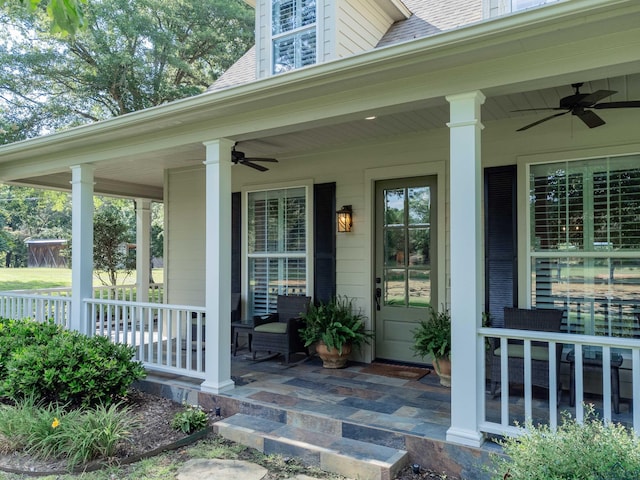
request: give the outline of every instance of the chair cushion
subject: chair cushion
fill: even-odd
[[[548,346],[539,346],[531,345],[531,357],[533,360],[544,361],[549,361],[548,352]],[[524,358],[524,345],[514,344],[516,345],[508,345],[508,353],[509,357]],[[495,356],[500,356],[501,352],[501,348],[497,348],[494,352]]]
[[[280,334],[285,334],[287,331],[287,323],[281,322],[272,322],[268,323],[255,327],[254,330],[256,332],[269,333]]]

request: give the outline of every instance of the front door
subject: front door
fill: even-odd
[[[376,315],[376,354],[377,358],[408,362],[424,362],[421,358],[415,356],[412,349],[413,341],[413,331],[421,319],[426,317],[426,308],[436,297],[437,238],[436,231],[436,176],[381,181],[376,183],[376,259],[375,263]]]

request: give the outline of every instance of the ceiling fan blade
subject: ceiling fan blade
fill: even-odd
[[[269,169],[261,165],[256,164],[252,162],[245,160],[239,163],[255,169],[262,172],[268,171]]]
[[[625,108],[640,108],[640,101],[620,101],[618,102],[611,102],[599,103],[590,108],[599,109]]]
[[[245,156],[244,161],[251,161],[268,162],[277,163],[278,161],[277,159],[273,158],[252,157],[246,157]]]
[[[559,110],[566,110],[566,108],[554,107],[542,107],[540,108],[535,108],[523,109],[511,110],[511,112],[520,112],[535,111],[552,110],[550,111]]]
[[[569,110],[549,116],[537,121],[527,125],[521,128],[516,130],[517,131],[523,131],[535,126],[552,119],[566,114],[570,112],[569,111]]]
[[[605,124],[606,122],[596,114],[589,110],[583,110],[585,111],[575,114],[590,128],[594,128]]]
[[[595,104],[599,101],[607,97],[617,93],[617,91],[605,90],[599,90],[587,95],[579,101],[579,104],[585,106],[591,106]]]

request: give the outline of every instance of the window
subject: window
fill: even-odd
[[[524,10],[550,3],[554,3],[558,0],[483,0],[483,14],[485,18],[489,18]]]
[[[531,287],[532,304],[541,308],[562,308],[567,310],[567,332],[614,336],[640,336],[640,156],[630,156],[548,164],[532,166],[530,170],[530,233]]]
[[[552,3],[558,0],[511,0],[511,10],[513,12],[526,9],[531,8],[542,5],[548,3]]]
[[[307,289],[307,246],[306,211],[306,187],[283,189],[248,193],[248,239],[247,252],[248,256],[249,308],[251,315],[261,315],[275,311],[277,294],[306,295]]]
[[[316,63],[316,0],[272,0],[272,32],[273,54],[273,74],[286,72],[298,68]]]

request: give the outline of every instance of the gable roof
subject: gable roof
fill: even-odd
[[[477,22],[482,21],[482,0],[403,0],[402,2],[413,14],[408,18],[394,23],[378,43],[376,49],[433,35]],[[253,46],[233,65],[225,72],[209,87],[209,91],[222,89],[247,83],[256,80],[256,61],[255,46]]]

